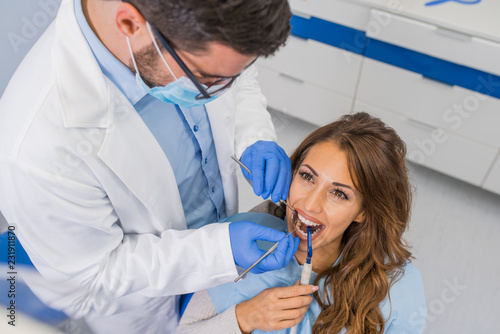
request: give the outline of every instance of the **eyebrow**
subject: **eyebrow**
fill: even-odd
[[[236,77],[240,75],[247,69],[256,62],[256,60],[260,57],[256,57],[253,61],[244,68],[241,72],[234,76],[228,76],[230,77],[225,76],[210,74],[204,72],[197,69],[198,70],[194,70],[199,73],[201,76],[209,78],[232,79],[230,78]]]
[[[195,71],[198,72],[200,76],[210,78],[215,78],[228,79],[233,77],[224,77],[224,76],[208,74],[198,70]]]
[[[354,193],[356,191],[350,186],[342,183],[336,182],[332,182],[333,185],[338,186],[339,186],[351,189]],[[303,166],[305,166],[309,168],[314,175],[314,176],[318,176],[318,174],[311,166],[307,164],[303,164]]]

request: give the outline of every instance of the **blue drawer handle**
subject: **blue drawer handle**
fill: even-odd
[[[425,4],[425,6],[431,6],[440,4],[451,1],[456,2],[462,4],[472,5],[481,2],[481,0],[468,0],[470,1],[464,0],[434,0],[436,1],[432,1]]]

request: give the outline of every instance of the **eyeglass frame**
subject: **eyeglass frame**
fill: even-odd
[[[201,93],[196,95],[195,99],[199,100],[204,99],[208,99],[221,94],[232,86],[237,78],[243,73],[241,72],[234,76],[223,78],[226,79],[231,79],[228,83],[210,94],[204,86],[189,69],[182,60],[169,43],[165,37],[154,25],[150,24],[153,31],[160,41],[163,46],[169,53],[184,72]],[[258,58],[257,56],[246,68],[250,67]],[[218,83],[217,81],[212,84],[208,88]]]

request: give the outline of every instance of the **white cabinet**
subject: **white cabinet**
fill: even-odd
[[[388,11],[384,11],[373,9],[370,14],[370,22],[381,22],[372,29],[367,29],[366,33],[368,37],[382,41],[390,44],[399,46],[428,55],[493,74],[500,75],[500,44],[481,37],[475,36],[459,31],[450,29],[427,22],[413,19],[392,13]]]
[[[276,56],[265,59],[260,59],[257,63],[259,70],[259,79],[262,91],[268,99],[268,105],[272,108],[279,110],[306,121],[318,125],[322,125],[332,121],[351,110],[361,63],[362,56],[355,54],[346,55],[346,51],[309,39],[304,39],[291,36],[286,45]]]
[[[352,104],[352,97],[348,97],[311,84],[307,82],[295,79],[266,68],[259,68],[259,79],[261,88],[268,100],[268,105],[272,108],[283,112],[295,117],[316,125],[321,126],[335,120],[340,116],[350,112]]]
[[[276,56],[258,60],[258,65],[269,68],[289,77],[298,79],[347,96],[353,97],[355,92],[362,56],[348,53],[343,50],[309,39],[298,38],[294,36],[290,36],[285,46]]]
[[[432,127],[441,128],[452,133],[493,148],[500,148],[500,99],[495,98],[457,86],[448,85],[426,78],[419,74],[374,60],[365,58],[362,72],[360,76],[357,96],[357,100],[374,105],[382,109],[401,114],[405,117],[428,125]]]
[[[387,109],[381,108],[358,101],[356,101],[354,108],[357,111],[365,111],[382,119],[385,123],[394,128],[405,142],[407,146],[407,158],[411,161],[428,167],[480,187],[486,175],[497,154],[498,150],[493,148],[468,139],[443,129],[418,122],[401,114],[388,111]]]
[[[416,0],[409,2],[378,0],[289,0],[295,16],[292,20],[292,33],[300,37],[291,37],[284,48],[272,58],[258,60],[261,87],[269,102],[269,106],[319,126],[335,120],[343,114],[363,110],[376,115],[396,129],[407,144],[409,160],[500,194],[500,61],[500,21],[497,17],[500,10],[500,1],[483,1],[474,6],[448,2],[437,6],[425,6],[427,0]]]
[[[360,30],[363,30],[368,19],[370,8],[351,0],[289,0],[293,13],[300,16],[307,17],[316,17],[328,21],[337,23],[347,27],[349,27]]]
[[[500,122],[500,100],[455,86],[451,86],[423,78],[419,74],[373,60],[365,58],[359,82],[358,93],[354,107],[354,111],[366,111],[376,115],[395,128],[407,144],[409,160],[436,170],[480,187],[500,148],[500,134],[497,129]]]

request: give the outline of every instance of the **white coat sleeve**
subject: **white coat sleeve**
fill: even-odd
[[[0,198],[8,222],[16,227],[16,232],[21,243],[26,250],[35,266],[45,279],[38,288],[46,292],[39,297],[51,307],[63,310],[74,318],[93,314],[106,315],[115,313],[114,300],[134,293],[150,297],[180,294],[208,288],[229,281],[237,276],[237,270],[231,255],[226,249],[230,246],[228,224],[210,224],[198,230],[167,230],[159,235],[148,233],[123,233],[120,222],[106,193],[90,180],[91,173],[87,174],[88,182],[57,175],[17,160],[0,157],[0,183],[2,187]],[[213,257],[215,251],[221,257]]]
[[[217,334],[221,333],[230,334],[241,334],[235,311],[236,305],[234,305],[226,310],[222,314],[217,314],[207,291],[203,290],[195,293],[190,300],[180,321],[179,325],[174,334],[196,334],[200,333],[209,334]]]
[[[243,151],[254,143],[260,140],[273,141],[277,141],[276,133],[269,113],[266,108],[268,102],[262,93],[257,80],[258,71],[255,65],[252,66],[245,70],[237,81],[232,89],[235,95],[236,112],[235,117],[235,155],[240,158]]]

